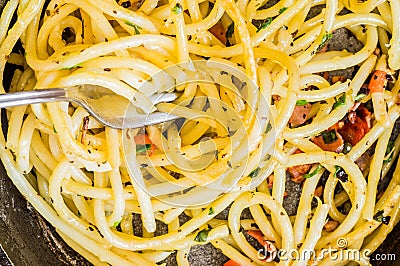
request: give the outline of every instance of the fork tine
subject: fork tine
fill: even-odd
[[[160,112],[155,112],[148,115],[140,115],[133,117],[126,117],[123,122],[123,127],[126,128],[138,128],[142,127],[161,123],[166,122],[180,118],[181,117],[177,116],[171,114]]]
[[[150,97],[150,101],[155,105],[162,102],[170,102],[175,100],[182,94],[180,93],[161,93],[159,94],[154,94],[151,96]]]
[[[146,115],[138,115],[134,117],[126,117],[124,120],[124,127],[128,128],[141,127],[157,124],[161,123],[166,122],[180,118],[180,117],[170,114],[162,112],[156,112]],[[173,101],[179,97],[182,93],[173,92],[175,93],[165,93],[155,94],[150,97],[151,102],[155,105],[162,102],[169,102]]]

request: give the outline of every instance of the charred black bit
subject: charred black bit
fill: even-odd
[[[386,216],[382,217],[382,223],[386,225],[388,225],[390,221],[391,217],[392,216]]]
[[[335,169],[334,177],[335,177],[342,181],[343,182],[347,182],[348,180],[348,175],[344,170],[344,169],[339,166],[335,166],[336,171]]]
[[[393,82],[393,76],[390,74],[386,74],[385,78],[386,76],[386,80],[390,81],[388,82]]]
[[[255,223],[251,223],[251,227],[253,227],[259,229],[259,226]]]
[[[129,1],[124,1],[126,2],[122,2],[121,5],[123,8],[127,8],[131,7],[131,2]]]
[[[64,29],[62,33],[62,40],[66,42],[64,43],[71,43],[75,41],[75,35],[73,31],[72,31],[70,27],[68,27]]]
[[[368,95],[369,93],[369,89],[366,87],[361,87],[359,91],[359,94],[363,94]]]

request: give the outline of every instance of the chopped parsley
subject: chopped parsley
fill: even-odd
[[[57,133],[57,131],[53,123],[53,131],[56,135]]]
[[[354,99],[357,103],[358,102],[362,100],[366,97],[366,94],[361,93],[357,95],[354,97]]]
[[[64,67],[59,70],[71,70],[77,68],[81,68],[81,64],[80,63],[73,66],[69,67]]]
[[[232,37],[234,32],[234,23],[232,23],[228,26],[225,36],[227,39]]]
[[[330,144],[335,142],[339,139],[338,138],[336,134],[336,130],[334,129],[330,130],[327,130],[321,133],[322,137],[325,144]]]
[[[122,221],[116,221],[115,223],[114,221],[114,225],[113,223],[114,227],[116,227],[121,224],[119,223]]]
[[[152,144],[139,144],[137,145],[136,146],[136,153],[143,153],[147,151],[151,148]]]
[[[379,210],[373,217],[373,219],[386,225],[388,225],[390,221],[391,217],[389,216],[383,216],[384,212],[383,210]]]
[[[392,140],[391,139],[388,143],[385,153],[385,157],[389,156],[388,158],[384,160],[384,163],[388,163],[391,162],[391,161],[393,157],[393,151],[395,142]]]
[[[266,28],[271,24],[273,19],[269,17],[269,19],[268,17],[262,25],[261,23],[261,25],[257,30],[256,32],[258,32]]]
[[[134,28],[135,32],[136,35],[142,34],[140,32],[140,29],[142,29],[141,27],[129,21],[125,21],[125,24],[130,26]]]
[[[281,14],[287,10],[288,8],[289,7],[284,7],[279,10],[279,14]]]
[[[297,100],[296,102],[296,106],[304,106],[308,104],[308,101],[306,100]]]
[[[346,95],[343,93],[337,100],[334,104],[333,107],[333,109],[338,108],[336,107],[343,106],[346,102]]]
[[[178,15],[179,14],[183,12],[183,7],[178,3],[172,8],[172,12]]]
[[[310,178],[314,176],[322,169],[322,165],[320,163],[318,166],[313,172],[305,174],[304,177],[305,178]]]
[[[322,38],[321,42],[316,49],[316,52],[320,51],[327,43],[332,37],[333,36],[332,33],[326,33]]]
[[[199,242],[206,242],[207,240],[208,235],[210,231],[211,230],[205,229],[202,230],[198,233],[194,239],[194,241]]]
[[[272,128],[272,126],[270,122],[267,124],[266,130],[265,128],[265,133],[268,133]]]
[[[385,156],[389,155],[392,151],[394,147],[395,142],[392,140],[391,139],[388,143],[385,154]]]
[[[248,177],[254,178],[255,177],[259,174],[260,170],[260,168],[258,167],[256,168],[252,171],[249,173]]]
[[[214,207],[210,207],[208,213],[208,215],[213,215],[215,212],[216,211],[212,208]]]

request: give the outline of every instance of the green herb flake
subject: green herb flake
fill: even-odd
[[[388,158],[383,161],[385,163],[390,163],[391,162],[393,158],[393,154],[391,154]]]
[[[57,133],[57,129],[56,131],[55,127],[53,123],[53,131],[56,135]]]
[[[151,148],[151,144],[139,144],[137,145],[136,146],[136,153],[143,153],[147,151]]]
[[[390,140],[388,143],[385,153],[385,157],[390,156],[382,162],[387,163],[388,163],[392,161],[393,157],[393,151],[395,143],[393,140]]]
[[[210,207],[208,213],[208,215],[213,215],[215,212],[216,211],[212,208],[214,207]]]
[[[208,235],[210,231],[211,230],[205,229],[202,230],[198,233],[194,239],[194,241],[199,242],[206,242],[207,240]]]
[[[322,165],[320,163],[315,170],[313,172],[305,174],[304,177],[305,178],[310,178],[314,176],[322,169]]]
[[[258,32],[268,27],[272,22],[272,18],[268,17],[270,18],[267,18],[263,24],[258,28],[256,32]]]
[[[77,68],[81,68],[81,63],[77,64],[73,66],[69,67],[64,67],[59,70],[71,70]]]
[[[334,177],[337,177],[337,173],[341,170],[341,167],[337,165],[335,165],[335,168]]]
[[[227,39],[232,37],[234,32],[234,23],[231,23],[228,27],[225,35]]]
[[[384,212],[383,210],[379,210],[373,217],[373,219],[379,222],[382,222],[383,216],[384,218],[383,214]]]
[[[385,155],[386,156],[391,153],[394,147],[395,142],[392,140],[391,139],[388,143],[386,150]]]
[[[125,24],[130,26],[134,28],[135,32],[135,36],[136,35],[142,34],[140,32],[140,29],[142,29],[141,27],[129,21],[125,21]]]
[[[120,223],[122,221],[117,221],[116,222],[115,221],[113,225],[115,226],[113,227],[117,227]]]
[[[260,170],[260,168],[258,167],[256,168],[252,171],[249,173],[248,177],[254,178],[259,174]]]
[[[316,50],[316,52],[320,51],[327,43],[332,37],[333,36],[332,33],[326,33],[322,38],[321,42],[318,46]]]
[[[288,8],[289,7],[284,7],[279,10],[279,14],[281,14],[285,12]]]
[[[330,144],[336,142],[338,139],[336,134],[336,130],[334,129],[330,130],[327,130],[323,132],[322,132],[321,136],[322,135],[323,140],[325,144]]]
[[[384,212],[384,210],[379,210],[373,217],[374,220],[378,222],[380,222],[386,225],[388,225],[390,221],[391,217],[392,216],[383,216]]]
[[[296,102],[296,106],[304,106],[308,104],[308,101],[306,100],[297,100]]]
[[[343,106],[346,102],[346,95],[343,93],[337,100],[334,104],[333,107],[333,109],[338,108],[336,107]]]
[[[183,7],[178,3],[172,8],[172,12],[178,15],[179,14],[183,12]]]
[[[366,97],[366,94],[361,93],[361,94],[356,95],[354,98],[355,101],[358,102],[362,100]]]
[[[268,126],[266,127],[265,131],[266,135],[270,130],[271,132],[272,126],[270,122],[266,125]]]

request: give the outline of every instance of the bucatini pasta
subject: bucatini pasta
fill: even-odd
[[[128,99],[137,112],[150,113],[156,110],[183,117],[175,121],[143,128],[120,130],[104,127],[79,106],[66,101],[7,108],[8,131],[0,134],[0,156],[9,177],[38,212],[53,225],[66,243],[95,265],[156,265],[175,252],[178,265],[189,265],[188,255],[192,246],[210,243],[228,258],[224,265],[319,265],[369,264],[368,257],[346,257],[346,249],[372,253],[399,221],[400,187],[400,162],[385,192],[378,191],[378,184],[395,162],[400,148],[400,139],[391,133],[400,114],[398,71],[400,67],[400,2],[379,0],[357,1],[318,0],[252,1],[240,0],[100,0],[9,0],[3,9],[0,21],[0,62],[1,80],[11,80],[10,87],[1,88],[2,93],[87,84],[103,86]],[[334,32],[342,27],[352,33],[363,46],[357,52],[331,51],[328,46]],[[291,216],[283,206],[287,179],[304,184],[296,212]],[[170,91],[180,91],[180,97],[175,102],[153,105],[149,96]],[[335,75],[331,71],[350,68],[354,70],[351,76]],[[163,234],[156,233],[158,219],[169,229]],[[15,67],[13,77],[3,75],[6,65]],[[323,250],[331,248],[341,258],[339,262]],[[112,109],[117,104],[108,98],[103,100]],[[323,9],[311,18],[307,14],[319,7]],[[251,216],[245,220],[241,214],[248,208]],[[12,51],[19,40],[22,46],[19,52]],[[227,209],[229,214],[225,220],[219,214]],[[140,215],[141,223],[134,223],[134,215]],[[138,236],[136,227],[141,227],[142,234]]]

